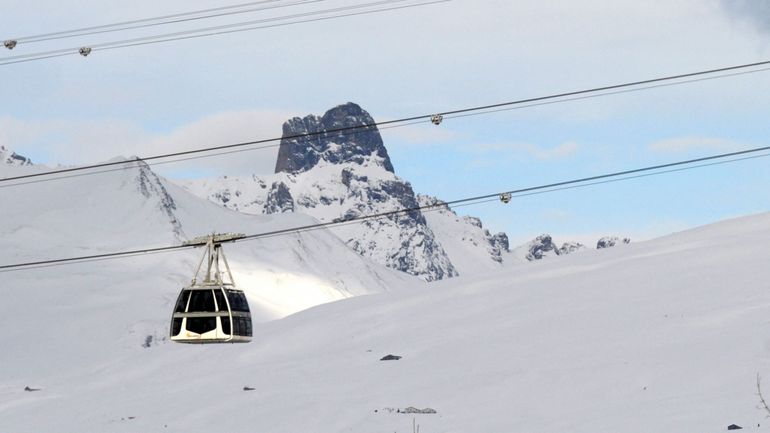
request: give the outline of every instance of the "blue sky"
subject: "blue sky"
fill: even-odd
[[[770,60],[770,12],[764,3],[746,0],[604,1],[569,2],[456,0],[441,5],[188,41],[119,50],[0,67],[0,143],[39,162],[75,164],[105,160],[117,155],[149,155],[280,135],[281,122],[290,116],[320,113],[337,104],[353,100],[369,111],[377,121],[749,62]],[[737,77],[445,121],[439,128],[431,125],[382,131],[398,175],[412,182],[416,191],[452,199],[768,144],[770,71]],[[642,239],[725,218],[768,210],[768,158],[646,179],[517,199],[509,205],[494,204],[463,208],[461,212],[480,216],[492,231],[508,231],[515,243],[548,231],[559,241],[584,240],[615,233]],[[169,0],[162,3],[139,0],[124,5],[97,1],[3,0],[3,38],[231,4],[227,1]],[[167,176],[268,173],[274,165],[274,149],[159,168]],[[21,46],[6,55],[49,49],[55,45]],[[357,3],[346,0],[325,0],[324,8]],[[64,42],[66,47],[92,43],[86,39]]]

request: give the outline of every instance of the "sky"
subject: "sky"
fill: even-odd
[[[144,156],[281,136],[281,124],[290,117],[321,113],[338,104],[354,101],[381,121],[770,59],[770,2],[747,0],[598,1],[543,2],[539,1],[456,0],[420,7],[183,41],[91,53],[90,57],[73,56],[0,66],[0,144],[43,164],[87,164],[122,156]],[[416,192],[451,200],[770,144],[770,124],[770,70],[746,75],[447,120],[439,126],[428,124],[381,131],[398,175],[411,182]],[[737,163],[515,199],[510,204],[494,203],[457,209],[460,213],[478,216],[492,232],[506,231],[515,245],[546,231],[558,242],[575,240],[592,243],[600,236],[615,234],[641,240],[727,218],[769,210],[767,157]],[[0,39],[4,39],[233,4],[224,0],[185,0],[113,2],[90,0],[1,0]],[[278,149],[273,148],[155,167],[170,179],[272,173]],[[1,57],[122,39],[168,31],[159,28],[18,46]],[[348,0],[323,0],[314,3],[218,21],[214,24],[358,4]],[[208,26],[199,22],[182,28]]]

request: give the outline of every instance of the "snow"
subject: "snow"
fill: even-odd
[[[0,223],[0,258],[4,264],[175,245],[185,239],[213,232],[240,232],[252,234],[314,224],[318,221],[306,215],[288,215],[278,219],[268,216],[245,215],[217,206],[157,177],[146,166],[138,169],[135,162],[129,168],[98,174],[3,188],[3,208]],[[234,268],[236,280],[260,286],[263,291],[254,297],[257,309],[263,309],[264,319],[275,319],[319,303],[357,295],[382,291],[411,277],[382,268],[347,250],[341,240],[327,229],[236,243],[225,250]],[[172,269],[176,288],[191,278],[201,251],[188,250],[168,259],[161,255],[152,256]],[[4,175],[14,176],[36,171],[39,167],[6,167]],[[292,288],[299,284],[305,288],[305,295],[299,300]],[[362,271],[348,276],[346,270],[352,266]]]
[[[436,238],[451,259],[460,276],[471,276],[499,270],[503,267],[503,261],[509,261],[510,255],[503,251],[496,251],[490,243],[490,234],[482,228],[479,220],[471,217],[464,217],[451,210],[444,207],[436,207],[423,211],[427,224],[434,233]],[[436,204],[436,199],[426,196],[418,196],[421,206]],[[511,263],[523,263],[527,260],[511,261]],[[492,259],[496,256],[501,259],[501,263]]]
[[[253,342],[241,345],[191,346],[164,341],[173,301],[192,273],[198,250],[2,273],[0,380],[0,432],[211,432],[411,432],[413,417],[422,432],[670,432],[723,431],[733,422],[750,431],[766,429],[766,414],[757,408],[756,373],[770,376],[770,292],[768,285],[770,214],[760,214],[609,250],[587,250],[580,254],[426,284],[385,269],[357,255],[326,230],[227,245],[227,256],[261,323],[255,325]],[[157,195],[146,197],[137,190],[135,169],[102,175],[3,190],[3,207],[0,225],[0,263],[169,243],[177,237]],[[162,181],[177,206],[173,213],[188,236],[221,227],[249,232],[313,221],[304,215],[247,216],[223,209]],[[436,414],[399,414],[389,408],[435,408]],[[402,356],[399,361],[379,361],[387,353]],[[42,390],[25,393],[25,385]]]
[[[411,190],[411,186],[383,167],[382,158],[373,154],[365,156],[363,163],[344,162],[336,163],[320,160],[311,170],[293,174],[281,172],[269,176],[221,177],[216,179],[184,181],[180,183],[192,193],[233,210],[256,215],[287,211],[269,198],[278,189],[273,187],[283,183],[290,195],[285,198],[296,212],[309,215],[321,221],[331,221],[341,218],[390,212],[416,206],[417,202]],[[441,246],[433,241],[433,232],[415,215],[404,215],[335,227],[333,231],[358,253],[380,264],[431,280],[454,275],[455,271]],[[345,181],[345,172],[350,176]]]

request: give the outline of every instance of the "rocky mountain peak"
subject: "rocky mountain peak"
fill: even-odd
[[[0,161],[6,164],[20,166],[25,166],[32,165],[32,161],[28,158],[17,154],[4,146],[0,146]]]
[[[355,103],[349,102],[328,110],[323,116],[309,115],[302,118],[295,117],[283,123],[283,133],[276,164],[275,172],[299,173],[309,171],[321,161],[326,161],[333,164],[352,162],[360,165],[369,164],[378,164],[390,172],[395,172],[379,132],[371,115]]]

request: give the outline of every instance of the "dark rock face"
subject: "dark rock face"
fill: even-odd
[[[321,220],[347,221],[363,215],[386,213],[418,207],[418,202],[410,184],[394,175],[394,169],[373,118],[359,106],[353,103],[347,103],[331,109],[322,116],[309,115],[303,118],[296,117],[285,122],[275,170],[276,180],[266,196],[262,213],[302,212],[315,216]],[[402,213],[392,213],[383,218],[369,219],[337,232],[349,246],[359,253],[387,266],[430,281],[456,276],[457,272],[419,210]],[[228,197],[218,197],[219,201],[228,206]]]
[[[385,266],[431,281],[457,276],[458,271],[421,210],[401,211],[425,204],[415,194],[410,183],[396,176],[389,156],[373,118],[355,103],[347,103],[331,109],[322,116],[311,115],[289,119],[283,126],[283,135],[273,176],[253,177],[228,188],[207,191],[206,197],[229,208],[249,213],[266,214],[293,212],[305,213],[323,221],[349,221],[357,217],[382,214],[384,217],[367,219],[335,229],[335,233],[353,250]],[[508,240],[505,234],[492,235],[483,228],[480,220],[470,217],[464,220],[457,216],[453,228],[473,236],[467,253],[489,256],[493,262],[503,263],[503,252],[508,252]],[[443,236],[447,229],[443,226],[437,226]],[[361,128],[344,131],[338,130],[357,127]],[[430,203],[439,202],[434,197]]]
[[[267,199],[265,205],[265,212],[270,214],[275,213],[294,212],[294,200],[288,186],[283,182],[274,182],[267,196]]]
[[[570,254],[585,249],[585,245],[575,242],[566,242],[560,247],[558,247],[549,234],[542,234],[526,245],[528,249],[527,253],[525,257],[528,261],[540,260],[549,255],[555,255],[557,256]]]
[[[560,255],[570,254],[581,250],[587,248],[583,244],[576,242],[566,242],[559,248],[558,253]]]
[[[552,237],[548,234],[542,234],[534,239],[530,244],[529,251],[526,257],[529,261],[542,259],[546,253],[552,252],[558,256],[558,249],[552,240]]]
[[[596,248],[601,249],[613,247],[619,244],[630,244],[630,238],[623,238],[622,240],[616,236],[606,236],[598,240]]]
[[[501,251],[508,252],[509,250],[509,239],[506,233],[500,232],[491,237],[491,244],[495,247]]]
[[[361,223],[365,230],[362,237],[348,239],[347,244],[360,254],[371,257],[373,252],[384,251],[384,264],[388,267],[431,281],[457,276],[458,273],[428,226],[424,215],[418,210],[402,213],[396,213],[383,218],[367,220]],[[377,180],[353,174],[349,178],[355,179],[349,187],[349,195],[343,199],[348,209],[338,220],[345,220],[364,215],[368,215],[400,209],[411,209],[420,206],[410,183],[399,180]],[[383,235],[392,240],[382,244]],[[348,177],[343,170],[342,183]]]
[[[324,160],[333,163],[354,162],[362,165],[368,158],[375,157],[387,171],[395,172],[379,132],[376,126],[363,126],[375,124],[373,118],[358,105],[350,102],[329,110],[322,116],[309,115],[303,118],[294,117],[283,124],[283,138],[280,145],[275,172],[299,173],[312,169],[319,161]],[[357,127],[362,128],[345,131],[337,130]],[[305,137],[297,137],[304,134],[313,134]]]

